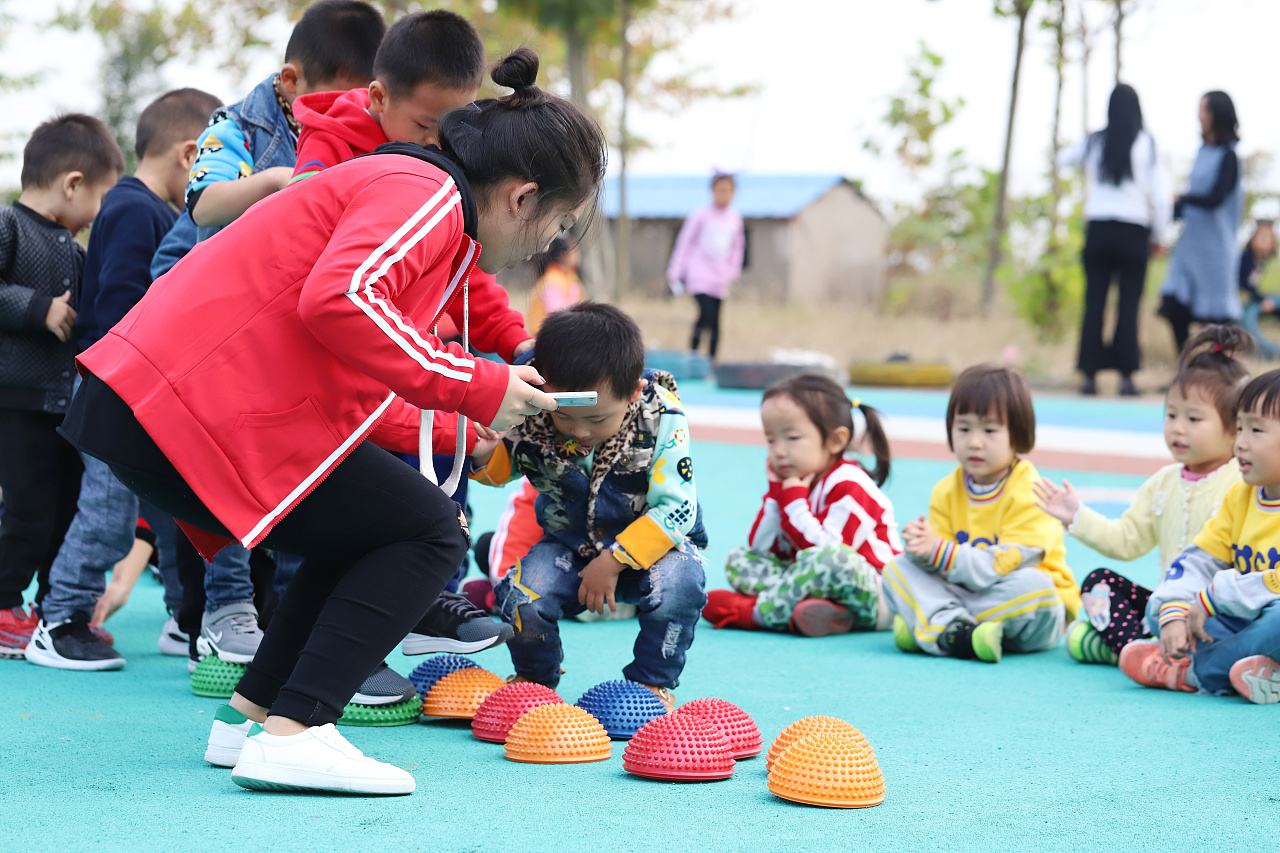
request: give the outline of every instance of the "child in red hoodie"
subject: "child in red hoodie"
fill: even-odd
[[[352,158],[367,153],[388,142],[407,142],[426,146],[437,144],[439,120],[449,111],[473,102],[484,74],[484,49],[476,30],[467,20],[452,12],[437,10],[405,16],[389,29],[377,52],[374,65],[375,78],[367,88],[308,94],[294,100],[294,116],[302,126],[297,149],[297,161],[292,181],[297,181]]]

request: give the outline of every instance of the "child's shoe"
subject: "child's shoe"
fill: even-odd
[[[1144,686],[1186,692],[1196,692],[1196,688],[1187,684],[1187,675],[1191,665],[1191,658],[1185,658],[1171,662],[1165,661],[1158,641],[1135,641],[1126,645],[1119,655],[1119,668],[1134,681]]]
[[[757,598],[738,593],[732,590],[712,590],[707,593],[708,600],[701,615],[716,628],[736,628],[752,630],[761,628],[755,622],[753,613]]]
[[[82,613],[75,613],[71,619],[53,623],[41,619],[37,628],[25,650],[25,657],[31,663],[46,667],[80,671],[95,671],[118,670],[125,666],[126,660],[111,646],[104,642],[88,626],[88,616]]]
[[[1078,662],[1114,665],[1118,662],[1119,657],[1104,641],[1101,634],[1088,622],[1077,621],[1072,625],[1067,638],[1067,649],[1070,656]]]
[[[1002,656],[1003,623],[999,621],[992,621],[975,624],[958,618],[949,624],[938,639],[938,647],[944,654],[961,659],[975,659],[990,663],[998,663]]]
[[[445,591],[437,597],[418,624],[402,643],[401,650],[405,655],[419,655],[439,652],[461,654],[471,654],[505,643],[514,636],[514,629],[509,625],[494,620],[483,610],[473,605],[465,596]]]
[[[792,624],[795,631],[803,636],[818,637],[849,633],[853,626],[853,615],[848,608],[825,599],[809,598],[798,603],[792,612]]]
[[[971,639],[974,654],[977,659],[990,663],[999,663],[1002,657],[1003,622],[999,621],[980,622],[973,631]]]
[[[668,713],[674,710],[677,704],[675,694],[668,688],[650,685],[642,685],[657,697]]]
[[[258,625],[258,614],[252,602],[238,602],[224,606],[204,615],[197,646],[201,655],[215,654],[222,660],[229,663],[247,664],[251,662],[264,636]]]
[[[160,654],[168,656],[187,656],[189,652],[189,636],[179,628],[175,618],[171,617],[164,624],[157,644]]]
[[[217,710],[212,724],[204,757],[209,764],[219,767],[232,768],[237,762],[242,748],[253,722],[228,704],[223,704]]]
[[[34,606],[29,611],[20,606],[10,609],[0,610],[0,658],[22,659],[26,648],[40,621]]]
[[[895,614],[893,618],[892,628],[894,643],[899,650],[908,653],[920,652],[920,648],[909,625],[902,616]]]
[[[274,736],[255,726],[245,741],[232,773],[232,780],[243,788],[260,791],[318,791],[378,795],[399,795],[413,793],[416,787],[414,778],[407,772],[393,765],[367,757],[339,733],[333,724],[326,724],[289,736]]]
[[[1239,659],[1229,670],[1229,679],[1236,692],[1251,702],[1257,704],[1269,704],[1280,703],[1280,662],[1263,655],[1255,655]]]

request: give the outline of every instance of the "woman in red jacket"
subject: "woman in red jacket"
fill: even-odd
[[[332,726],[362,680],[417,622],[460,563],[467,547],[453,504],[441,490],[381,447],[418,451],[419,410],[455,411],[500,431],[554,405],[535,370],[475,359],[457,345],[444,345],[428,330],[442,313],[498,342],[507,334],[482,314],[495,296],[468,283],[475,264],[492,273],[544,249],[556,234],[573,227],[593,204],[604,171],[605,145],[598,127],[573,106],[536,88],[537,56],[524,48],[499,63],[493,80],[516,91],[449,114],[441,123],[442,152],[398,144],[338,166],[262,201],[217,236],[195,248],[113,330],[79,359],[85,380],[64,429],[75,446],[105,461],[127,486],[180,519],[193,542],[206,556],[233,540],[249,548],[260,542],[304,558],[231,702],[214,724],[210,752],[235,765],[233,780],[245,788],[410,794],[416,785],[408,772],[363,756]]]

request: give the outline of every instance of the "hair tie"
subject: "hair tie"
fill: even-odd
[[[1224,353],[1225,349],[1221,343],[1214,343],[1213,346],[1212,351],[1219,354]]]

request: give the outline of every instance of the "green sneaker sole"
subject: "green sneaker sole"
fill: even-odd
[[[372,727],[387,727],[414,724],[418,721],[421,711],[421,702],[416,696],[393,704],[374,706],[351,703],[345,706],[343,715],[337,722],[341,725]]]
[[[227,699],[233,695],[236,686],[246,670],[246,665],[223,661],[215,655],[209,655],[201,658],[191,676],[191,687],[193,694],[205,697]]]
[[[980,623],[974,630],[972,636],[972,644],[975,656],[982,661],[990,663],[999,663],[1002,657],[1002,647],[1003,623],[998,621]]]
[[[921,651],[908,624],[900,615],[895,615],[892,629],[894,642],[898,649],[904,652],[911,653]]]
[[[1076,661],[1088,664],[1105,664],[1115,666],[1118,662],[1119,656],[1103,642],[1099,633],[1087,622],[1075,622],[1071,628],[1066,643],[1068,653]]]

